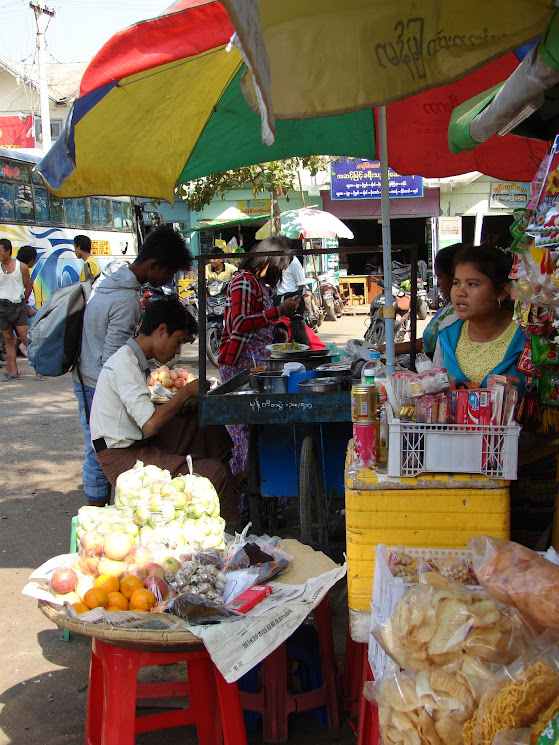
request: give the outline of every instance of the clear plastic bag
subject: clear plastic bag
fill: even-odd
[[[559,629],[559,567],[526,547],[513,542],[482,535],[470,540],[467,545],[472,551],[474,568],[479,581],[489,596],[517,608],[522,617],[536,632],[540,633],[547,629]]]
[[[540,736],[551,720],[559,711],[559,648],[544,636],[530,646],[522,657],[508,667],[498,668],[486,685],[478,707],[471,718],[464,724],[463,737],[465,745],[489,745],[495,742],[494,737],[500,730],[502,741],[507,741],[503,732],[508,732],[508,742],[518,742],[518,729],[530,728],[531,732],[529,741],[530,745],[536,745]]]
[[[433,669],[419,673],[397,672],[384,677],[380,683],[365,683],[364,696],[378,705],[380,726],[384,745],[416,744],[425,745],[460,745],[463,725],[471,716],[479,700],[483,687],[491,677],[488,668],[464,654],[454,665]]]
[[[400,667],[417,672],[453,662],[465,654],[484,662],[507,663],[517,658],[530,638],[530,634],[514,611],[498,604],[480,591],[472,590],[435,573],[425,573],[420,576],[420,584],[410,587],[394,608],[388,620],[372,630],[374,637],[387,653]]]

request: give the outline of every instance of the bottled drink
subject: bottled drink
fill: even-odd
[[[377,351],[371,351],[369,354],[369,359],[363,367],[361,377],[363,383],[373,385],[377,388],[379,403],[385,403],[387,399],[385,384],[384,382],[387,378],[387,371],[385,366],[380,359],[380,353]]]
[[[386,411],[386,407],[383,405],[378,413],[379,417],[378,419],[379,425],[378,447],[377,452],[377,463],[381,463],[383,464],[387,462],[388,438],[388,424]]]

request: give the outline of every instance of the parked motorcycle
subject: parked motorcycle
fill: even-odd
[[[341,295],[336,276],[333,272],[327,272],[318,276],[321,292],[322,306],[326,320],[336,321],[342,314],[344,301]]]
[[[312,277],[306,279],[307,288],[303,297],[304,303],[304,308],[303,317],[306,325],[316,331],[322,323],[324,319],[324,312],[322,302],[321,291],[319,282],[316,278]]]
[[[229,284],[229,280],[218,280],[213,282],[207,287],[206,308],[206,355],[208,359],[214,366],[218,367],[218,360],[220,344],[224,326],[225,301]]]
[[[370,305],[370,316],[369,325],[364,335],[364,339],[376,347],[384,343],[386,336],[383,310],[386,304],[386,298],[384,292],[376,296],[372,301]],[[396,316],[394,322],[394,339],[396,343],[404,341],[406,334],[409,330],[409,308],[410,300],[409,296],[398,287],[392,287],[393,301],[393,305],[396,310]],[[377,283],[384,289],[384,283],[380,279]]]

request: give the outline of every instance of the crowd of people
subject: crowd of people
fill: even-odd
[[[239,490],[248,474],[249,425],[199,427],[197,414],[188,404],[207,383],[197,380],[182,387],[169,402],[157,406],[151,401],[147,378],[153,360],[162,365],[174,358],[182,344],[196,340],[197,322],[174,295],[152,300],[142,314],[139,291],[146,282],[157,288],[170,282],[178,271],[189,271],[193,260],[182,236],[165,224],[151,230],[133,263],[114,262],[101,272],[87,236],[75,236],[75,255],[84,261],[79,280],[94,279],[83,322],[81,353],[73,377],[84,441],[83,484],[87,504],[107,505],[117,477],[140,459],[170,470],[173,475],[186,472],[186,454],[194,456],[196,472],[207,476],[217,488],[222,504],[222,514],[230,521],[238,520]],[[482,385],[490,372],[516,373],[515,365],[525,343],[521,328],[512,320],[512,302],[507,288],[512,255],[492,246],[458,244],[442,249],[436,257],[435,269],[440,289],[449,301],[432,319],[417,345],[460,381]],[[223,382],[242,370],[261,366],[269,355],[272,342],[294,339],[317,349],[325,345],[302,322],[301,305],[306,286],[305,271],[284,237],[263,239],[237,266],[226,261],[224,254],[211,260],[206,269],[206,283],[222,279],[228,282],[224,321],[218,364]],[[35,313],[30,272],[38,256],[34,247],[24,245],[14,259],[10,240],[0,238],[0,326],[6,350],[5,383],[19,379],[16,355],[17,344],[26,345],[27,331]]]

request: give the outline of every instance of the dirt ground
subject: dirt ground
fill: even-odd
[[[0,745],[77,745],[83,741],[88,676],[90,639],[72,634],[69,644],[61,640],[61,633],[38,609],[35,601],[21,594],[31,571],[50,557],[69,550],[71,518],[83,503],[83,494],[80,490],[83,443],[71,376],[37,381],[27,361],[20,358],[18,362],[22,376],[20,382],[0,383],[0,637]],[[339,731],[318,730],[314,714],[297,714],[290,718],[290,743],[304,743],[311,737],[316,742],[348,744],[354,741],[353,732],[345,719]],[[348,338],[363,338],[367,316],[345,316],[336,323],[325,323],[321,329],[321,338],[343,345]],[[333,593],[336,652],[343,662],[347,619],[347,597],[344,587],[338,586]],[[196,742],[193,728],[178,728],[138,736],[136,743],[152,745]],[[197,368],[197,346],[189,347],[184,352],[183,362],[194,372]],[[248,737],[250,742],[261,742],[261,730],[257,730]],[[208,376],[216,372],[209,366]]]

